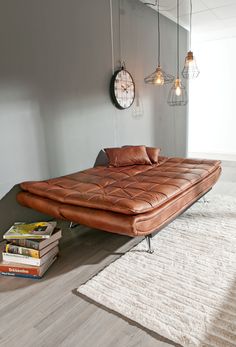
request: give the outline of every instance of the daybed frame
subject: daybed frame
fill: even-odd
[[[68,195],[59,199],[55,200],[53,195],[57,188],[61,192],[63,179],[68,182],[69,178],[75,180],[76,174],[67,176],[53,180],[38,182],[28,182],[21,185],[23,191],[17,195],[18,202],[25,206],[54,217],[58,219],[66,220],[89,226],[89,227],[134,237],[137,236],[142,236],[146,237],[149,252],[152,252],[151,241],[152,236],[154,235],[206,194],[213,186],[219,178],[221,171],[220,162],[216,161],[192,160],[175,158],[167,161],[166,167],[175,168],[179,168],[180,173],[176,175],[176,179],[181,180],[185,179],[181,177],[190,177],[198,174],[200,178],[187,189],[181,188],[177,194],[168,198],[161,204],[143,213],[135,213],[131,211],[130,213],[121,213],[117,210],[113,210],[102,207],[101,209],[99,203],[96,207],[92,206],[88,206],[91,200],[87,199],[85,207],[79,203],[68,203],[67,199]],[[161,170],[161,178],[165,175],[166,171],[160,166],[156,171]],[[48,189],[46,194],[41,187],[46,185],[53,188]],[[171,183],[175,178],[170,170]],[[91,177],[91,168],[88,173]],[[194,168],[191,172],[191,164]],[[159,185],[163,192],[163,186]],[[58,187],[58,180],[61,182]],[[184,170],[187,166],[188,171]],[[117,208],[115,205],[111,208]],[[80,186],[81,188],[81,181],[79,181]],[[170,182],[167,186],[171,186]],[[79,190],[77,188],[77,196]],[[73,195],[73,191],[69,195]],[[201,174],[201,169],[204,174]]]

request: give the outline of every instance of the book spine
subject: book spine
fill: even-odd
[[[27,248],[14,245],[10,244],[7,244],[5,247],[5,252],[7,253],[14,254],[18,254],[26,256],[29,256],[35,258],[39,258],[40,256],[39,251],[32,249]]]
[[[41,263],[40,259],[30,257],[18,254],[12,254],[3,252],[2,254],[2,258],[4,262],[11,262],[16,263],[29,265],[36,266],[40,266],[41,264]]]
[[[0,272],[0,275],[7,276],[17,277],[22,278],[39,279],[40,279],[43,277],[35,275],[30,275],[18,273],[6,272]]]
[[[50,235],[41,235],[25,234],[17,234],[13,235],[3,235],[3,238],[7,240],[18,239],[30,239],[34,240],[35,239],[40,240],[49,239],[50,237]]]
[[[25,267],[23,268],[19,266],[15,266],[7,265],[2,264],[1,266],[0,264],[0,272],[3,273],[9,273],[25,275],[38,276],[39,274],[38,269],[29,268]]]
[[[54,256],[59,252],[59,250],[58,246],[55,247],[41,258],[33,258],[31,257],[18,254],[12,254],[4,252],[2,254],[2,258],[4,262],[9,262],[22,264],[36,266],[40,266],[44,264],[49,259]]]
[[[12,244],[23,247],[30,248],[32,249],[39,250],[39,242],[31,240],[25,239],[17,240],[19,239],[12,239],[11,242]]]

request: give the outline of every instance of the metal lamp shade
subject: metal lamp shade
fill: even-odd
[[[174,76],[168,74],[163,71],[159,65],[156,70],[151,74],[144,79],[145,83],[147,84],[151,84],[159,86],[161,86],[165,84],[172,83],[174,80]]]
[[[195,58],[193,55],[193,52],[189,51],[186,56],[185,61],[184,67],[182,72],[182,76],[186,79],[193,79],[197,78],[200,72],[197,65]]]
[[[181,81],[178,77],[174,82],[169,92],[168,99],[167,101],[170,106],[183,106],[187,105],[188,101],[188,97],[186,89],[181,82]]]
[[[158,12],[157,16],[158,36],[158,45],[157,49],[158,53],[158,66],[155,71],[145,78],[144,77],[144,81],[146,84],[150,84],[158,86],[162,86],[165,84],[172,83],[174,80],[174,76],[165,73],[161,67],[161,58],[160,60],[161,54],[161,50],[160,37],[161,39],[160,32],[160,19],[159,0],[157,0],[155,5],[154,3],[153,6],[157,5]]]

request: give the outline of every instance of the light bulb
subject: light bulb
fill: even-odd
[[[156,71],[155,83],[154,81],[154,83],[158,85],[163,85],[165,81],[164,82],[164,77],[162,72],[160,68],[158,67]]]
[[[188,60],[190,59],[186,60],[186,65],[187,65],[191,68],[194,64],[194,60],[192,59]]]
[[[175,92],[176,96],[181,96],[182,92],[181,87],[181,80],[177,78],[175,81]]]
[[[182,92],[181,93],[181,89],[178,85],[178,87],[176,87],[176,92],[175,90],[176,96],[181,96]]]

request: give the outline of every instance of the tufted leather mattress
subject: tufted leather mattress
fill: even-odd
[[[219,161],[161,157],[158,165],[136,165],[116,168],[100,166],[65,176],[43,181],[25,182],[21,184],[22,192],[18,194],[17,199],[22,204],[61,219],[66,219],[100,229],[133,236],[149,234],[166,222],[178,214],[211,188],[217,180],[221,170]]]

